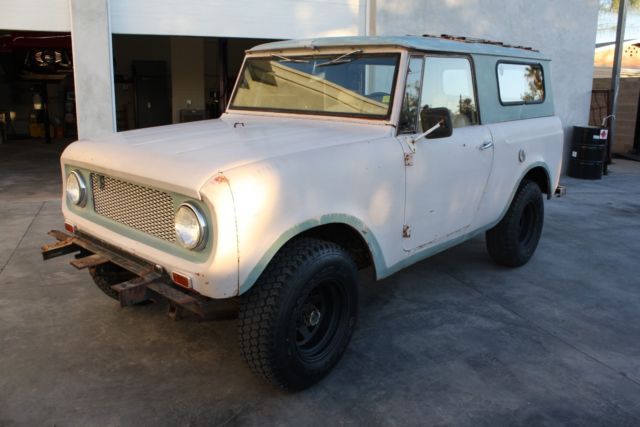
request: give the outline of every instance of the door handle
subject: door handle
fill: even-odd
[[[494,144],[493,141],[487,141],[483,143],[478,147],[479,149],[480,150],[485,150],[489,148],[493,147]]]

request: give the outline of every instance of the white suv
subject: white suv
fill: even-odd
[[[409,36],[329,38],[268,43],[249,50],[225,114],[220,119],[124,132],[71,144],[62,155],[64,190],[62,206],[67,232],[51,231],[59,241],[43,248],[44,259],[79,251],[72,265],[89,270],[98,287],[125,306],[148,300],[168,300],[174,317],[184,310],[203,316],[212,316],[230,305],[239,311],[239,341],[242,354],[253,371],[280,387],[295,389],[307,387],[326,375],[344,352],[355,326],[358,293],[357,270],[372,266],[378,280],[485,231],[489,255],[500,264],[516,267],[528,262],[535,250],[543,227],[543,194],[551,197],[558,188],[563,142],[562,125],[554,113],[548,61],[535,50],[486,41],[451,37]]]

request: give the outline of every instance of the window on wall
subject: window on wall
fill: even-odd
[[[426,57],[422,89],[421,104],[420,110],[421,114],[428,109],[445,107],[450,111],[454,129],[479,123],[478,114],[470,61],[466,58],[460,57],[434,57]]]
[[[523,104],[543,102],[545,94],[544,87],[544,83],[542,67],[538,64],[506,63],[502,62],[497,65],[497,72],[499,87],[500,101],[504,104]]]

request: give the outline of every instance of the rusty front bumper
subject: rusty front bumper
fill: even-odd
[[[121,306],[125,307],[146,301],[162,299],[169,302],[169,314],[175,321],[179,318],[182,310],[186,310],[205,319],[220,319],[230,317],[237,309],[235,302],[227,300],[215,300],[177,286],[172,283],[168,276],[160,267],[121,251],[95,238],[80,234],[71,235],[57,230],[52,230],[48,234],[57,239],[57,242],[42,246],[42,255],[44,260],[68,254],[76,253],[75,258],[69,263],[78,269],[90,268],[110,262],[132,273],[136,277],[110,287],[117,292]]]

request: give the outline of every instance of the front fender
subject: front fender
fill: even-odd
[[[239,294],[243,294],[251,288],[279,250],[289,241],[307,231],[322,225],[335,224],[339,224],[348,225],[359,233],[367,245],[377,274],[385,267],[383,254],[379,244],[373,232],[359,219],[351,215],[334,213],[307,220],[292,227],[278,237],[254,266],[246,277],[240,282],[239,289]]]

